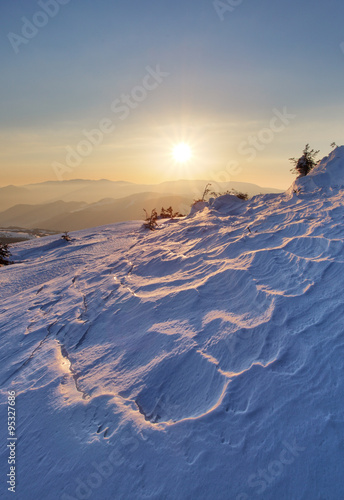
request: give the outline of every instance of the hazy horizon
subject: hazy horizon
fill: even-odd
[[[195,178],[191,179],[181,178],[171,180],[167,180],[158,182],[138,182],[130,181],[123,179],[118,179],[114,180],[105,178],[74,178],[72,179],[66,179],[59,181],[52,179],[48,179],[37,182],[32,182],[17,184],[0,184],[0,189],[6,187],[14,186],[17,187],[23,187],[31,185],[48,183],[49,182],[59,182],[57,183],[66,182],[86,182],[90,181],[99,182],[103,181],[106,182],[121,183],[125,183],[137,185],[145,185],[149,186],[154,185],[158,185],[170,182],[210,182],[217,182],[213,179],[207,179]],[[236,179],[232,180],[228,182],[250,184],[256,185],[263,188],[268,188],[281,190],[275,186],[258,184],[254,182],[242,181]]]
[[[141,184],[119,181],[115,182],[104,179],[97,180],[76,179],[64,181],[51,181],[20,186],[13,186],[0,188],[0,228],[7,228],[36,229],[58,231],[71,231],[118,222],[143,219],[145,209],[149,214],[154,209],[171,206],[175,212],[187,215],[194,201],[202,198],[206,185],[210,190],[208,197],[213,197],[215,193],[224,193],[232,190],[246,194],[251,197],[258,194],[276,193],[279,189],[253,184],[233,181],[221,184],[216,182],[209,183],[205,180],[189,180],[169,181],[157,184]],[[7,239],[6,235],[0,233],[0,241]]]

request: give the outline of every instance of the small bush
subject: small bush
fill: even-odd
[[[218,192],[212,192],[211,195],[215,197],[215,198],[220,196],[227,195],[233,195],[242,200],[248,201],[249,197],[248,193],[244,193],[236,190],[234,189],[232,189],[222,193],[221,192],[217,193]]]
[[[174,212],[172,207],[171,206],[166,209],[165,210],[162,206],[161,211],[159,216],[155,208],[152,210],[150,215],[148,215],[147,210],[143,209],[145,213],[146,216],[144,226],[146,228],[152,230],[157,229],[158,225],[157,219],[173,219],[177,217],[184,217],[184,215],[178,212]]]
[[[162,206],[161,211],[159,218],[164,219],[172,219],[176,217],[184,217],[184,215],[178,212],[173,212],[173,210],[171,206],[165,210]]]
[[[250,198],[249,197],[248,193],[245,193],[232,189],[232,194],[234,195],[238,198],[242,200],[246,201]]]
[[[7,244],[0,244],[0,266],[13,264],[13,262],[9,260],[9,258],[11,255],[11,253]]]
[[[320,160],[316,161],[315,159],[320,150],[313,150],[315,149],[310,150],[309,144],[306,144],[301,157],[297,159],[293,158],[288,159],[295,165],[290,171],[298,175],[298,177],[302,177],[308,175],[311,170],[318,164]]]
[[[158,227],[157,218],[158,220],[158,215],[156,209],[154,209],[151,211],[151,215],[148,215],[147,211],[144,209],[143,209],[146,215],[145,222],[143,225],[146,229],[154,230]]]
[[[60,237],[64,240],[68,242],[72,240],[72,239],[67,231],[65,231],[63,235]]]
[[[192,206],[199,202],[204,202],[205,200],[205,198],[211,191],[209,187],[210,185],[211,187],[211,183],[208,183],[205,187],[202,197],[196,200],[194,200],[191,206]]]

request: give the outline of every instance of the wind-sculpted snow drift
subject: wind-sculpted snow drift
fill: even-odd
[[[16,265],[1,269],[1,383],[4,400],[8,390],[17,390],[18,423],[18,498],[23,499],[237,499],[344,499],[342,472],[343,455],[344,345],[343,333],[344,275],[344,147],[340,147],[320,163],[309,176],[297,180],[285,194],[255,196],[249,203],[227,195],[195,208],[188,218],[163,222],[156,232],[143,231],[141,222],[121,223],[73,233],[71,244],[53,237],[21,243],[11,249]],[[1,419],[5,422],[6,405],[2,403]],[[3,497],[10,497],[2,480]],[[6,463],[6,453],[2,447],[2,464]]]

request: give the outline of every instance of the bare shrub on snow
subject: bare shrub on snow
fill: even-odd
[[[7,244],[0,244],[0,266],[9,265],[13,263],[13,262],[9,260],[9,258],[11,255],[11,253]]]
[[[66,241],[68,242],[72,240],[72,239],[69,234],[68,231],[65,231],[64,234],[62,234],[61,238]]]

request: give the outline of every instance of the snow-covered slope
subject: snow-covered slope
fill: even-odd
[[[340,147],[336,147],[328,156],[323,158],[315,168],[309,173],[307,177],[298,178],[293,184],[292,188],[301,189],[304,191],[311,192],[318,190],[333,188],[344,185],[344,169],[343,165],[344,159],[344,146]]]
[[[331,500],[344,498],[343,465],[344,338],[343,314],[344,244],[344,147],[337,149],[306,178],[297,180],[286,194],[256,196],[247,203],[232,196],[220,197],[183,220],[164,222],[156,232],[144,231],[141,222],[121,223],[73,233],[69,244],[54,236],[18,244],[12,250],[17,264],[0,269],[1,323],[1,421],[5,427],[7,390],[17,390],[17,498],[22,499],[183,499],[288,499]],[[2,497],[12,498],[5,485],[7,450],[1,446]]]

